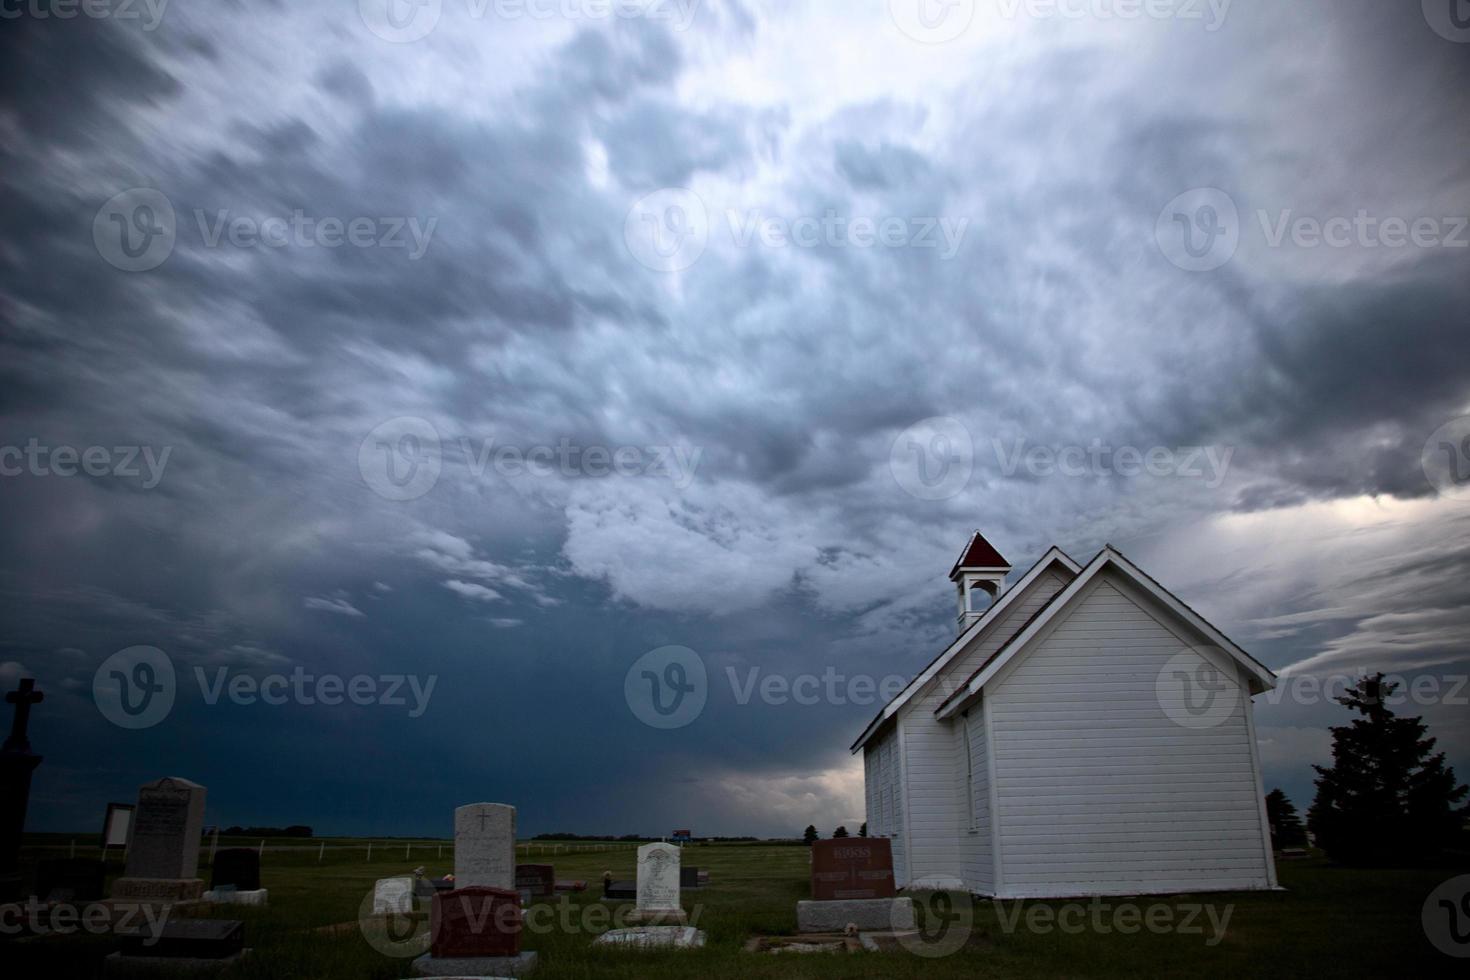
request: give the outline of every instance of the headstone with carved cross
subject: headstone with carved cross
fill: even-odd
[[[514,807],[498,804],[483,803],[459,807],[455,812],[455,888],[460,889],[470,887],[486,887],[512,891],[516,888],[515,871],[516,811]]]
[[[0,901],[12,901],[23,897],[19,874],[19,853],[25,822],[32,774],[43,758],[31,751],[28,735],[28,725],[32,706],[44,700],[44,693],[35,690],[35,681],[29,677],[21,680],[17,690],[6,694],[5,701],[14,706],[12,728],[0,751]]]
[[[429,952],[414,962],[413,973],[420,976],[521,976],[536,967],[537,953],[520,949],[523,920],[520,897],[515,888],[516,865],[515,860],[516,809],[512,806],[485,803],[459,807],[455,812],[455,878],[453,890],[436,892],[432,899]]]

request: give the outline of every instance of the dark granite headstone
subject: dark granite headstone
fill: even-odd
[[[523,919],[518,892],[492,888],[471,887],[438,894],[433,900],[431,916],[431,938],[430,955],[435,959],[509,958],[519,956]]]
[[[240,891],[256,891],[260,889],[260,856],[256,850],[247,848],[231,848],[218,851],[215,855],[212,868],[210,889],[217,890],[225,886],[233,886]]]
[[[433,879],[421,878],[415,882],[415,896],[421,898],[432,898],[437,894],[454,890],[454,881],[443,878]]]
[[[636,881],[614,881],[610,873],[604,875],[604,888],[603,895],[604,899],[621,900],[636,900],[637,894]]]
[[[841,838],[814,842],[812,848],[811,883],[812,899],[817,901],[867,900],[896,897],[890,841],[884,838]]]
[[[681,867],[680,876],[680,884],[681,890],[688,889],[698,889],[702,887],[702,883],[699,869],[695,867]]]
[[[244,923],[236,920],[206,919],[182,919],[167,922],[156,937],[146,926],[119,933],[121,954],[126,957],[190,958],[201,959],[225,959],[238,953],[244,948]]]
[[[105,864],[95,859],[77,858],[73,859],[50,859],[40,861],[37,866],[35,896],[42,901],[64,902],[68,903],[97,901],[104,897]]]
[[[516,890],[529,894],[533,898],[547,897],[553,895],[555,890],[555,873],[553,865],[533,864],[524,864],[516,866]]]

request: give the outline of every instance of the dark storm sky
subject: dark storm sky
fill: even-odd
[[[947,568],[976,526],[1022,569],[1055,542],[1083,561],[1111,541],[1272,668],[1324,676],[1374,668],[1450,680],[1470,670],[1470,495],[1437,492],[1420,459],[1437,428],[1470,413],[1470,235],[1454,219],[1470,214],[1470,45],[1416,0],[1179,1],[1173,18],[1098,16],[1106,2],[1050,15],[999,0],[957,4],[953,29],[920,30],[905,0],[684,0],[640,17],[441,0],[383,19],[383,0],[251,4],[156,1],[128,16],[56,18],[44,3],[1,21],[3,270],[0,274],[0,447],[106,447],[109,467],[68,477],[27,464],[0,479],[0,678],[36,675],[49,697],[33,718],[39,769],[30,828],[95,830],[105,804],[164,774],[208,785],[211,823],[308,823],[336,833],[448,833],[452,806],[485,799],[518,804],[523,831],[785,834],[861,820],[861,772],[846,750],[877,704],[771,704],[742,694],[751,676],[909,677],[954,633]],[[436,678],[427,706],[209,703],[196,674],[259,679],[300,669],[313,675]],[[1256,708],[1266,777],[1305,805],[1339,708],[1289,697]],[[140,731],[113,726],[93,701],[93,677],[110,655],[140,644],[164,650],[177,672],[177,700],[166,720]],[[670,644],[698,652],[709,673],[704,713],[677,731],[643,725],[624,697],[624,678],[640,656]],[[129,272],[115,245],[108,201],[143,187],[167,200],[175,243],[157,267]],[[1222,193],[1239,243],[1217,267],[1196,272],[1169,233],[1175,199],[1201,187]],[[1167,450],[1181,466],[1158,475],[1091,465],[1079,474],[1010,465],[1020,451],[1097,445]],[[232,240],[220,221],[288,219],[369,219],[365,245]],[[1342,245],[1273,234],[1285,222],[1427,218],[1436,234],[1396,245],[1356,228]],[[485,464],[499,447],[638,449],[622,475],[590,456],[535,472]],[[915,492],[908,430],[921,444],[974,470],[946,493]],[[1466,777],[1470,711],[1441,698],[1421,707]],[[640,240],[650,194],[656,221],[702,231],[666,264]],[[852,221],[895,219],[915,239],[858,247]],[[438,476],[401,501],[384,473],[413,457]],[[826,218],[849,231],[790,243],[759,228],[820,226]],[[1181,473],[1194,446],[1229,464]],[[140,447],[135,476],[118,472],[125,447]]]

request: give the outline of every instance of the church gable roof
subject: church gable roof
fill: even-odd
[[[983,614],[957,638],[878,713],[851,747],[852,752],[857,752],[905,705],[945,669],[961,654],[1004,617],[1005,612],[1030,591],[1033,585],[1049,570],[1058,569],[1069,578],[1078,574],[1082,567],[1057,547],[1051,547],[1022,577],[1013,587],[1005,590]]]
[[[1105,570],[1114,570],[1144,594],[1222,650],[1243,667],[1252,678],[1251,693],[1256,694],[1275,688],[1276,676],[1207,621],[1111,546],[1106,546],[1072,582],[1049,601],[936,709],[935,716],[941,719],[950,717],[975,695],[1044,630],[1046,626],[1078,598],[1090,583]]]

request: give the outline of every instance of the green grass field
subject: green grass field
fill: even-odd
[[[685,892],[685,905],[708,936],[708,947],[701,951],[646,953],[591,948],[593,936],[609,926],[607,908],[597,900],[604,870],[624,879],[635,877],[632,849],[529,857],[531,861],[556,864],[557,877],[588,880],[589,892],[537,906],[542,928],[528,928],[524,945],[542,954],[537,978],[872,978],[1221,976],[1343,977],[1464,975],[1465,964],[1433,949],[1421,926],[1421,906],[1434,887],[1465,869],[1367,871],[1339,869],[1317,859],[1280,863],[1283,892],[1107,900],[1110,910],[1126,903],[1181,922],[1198,905],[1230,918],[1221,938],[1205,912],[1193,917],[1198,933],[1117,932],[1111,910],[1101,920],[1109,929],[1100,932],[1076,912],[1062,914],[1071,932],[1045,922],[1068,902],[995,905],[980,899],[943,934],[934,920],[932,937],[958,950],[936,958],[902,950],[883,953],[780,955],[747,953],[741,949],[752,936],[793,934],[796,902],[807,896],[807,851],[802,847],[733,845],[688,847],[685,862],[712,872],[710,888]],[[330,851],[320,864],[313,849],[266,854],[262,877],[272,896],[269,909],[214,910],[215,916],[244,919],[253,955],[228,977],[393,980],[411,975],[408,960],[384,955],[371,945],[358,925],[359,909],[378,878],[407,873],[420,864],[436,875],[452,868],[450,848],[436,861],[437,843],[419,842],[405,861],[402,843],[377,842],[369,864],[364,841]],[[47,976],[91,976],[90,966],[109,939],[50,938],[0,941],[0,954],[14,962],[48,966]]]

